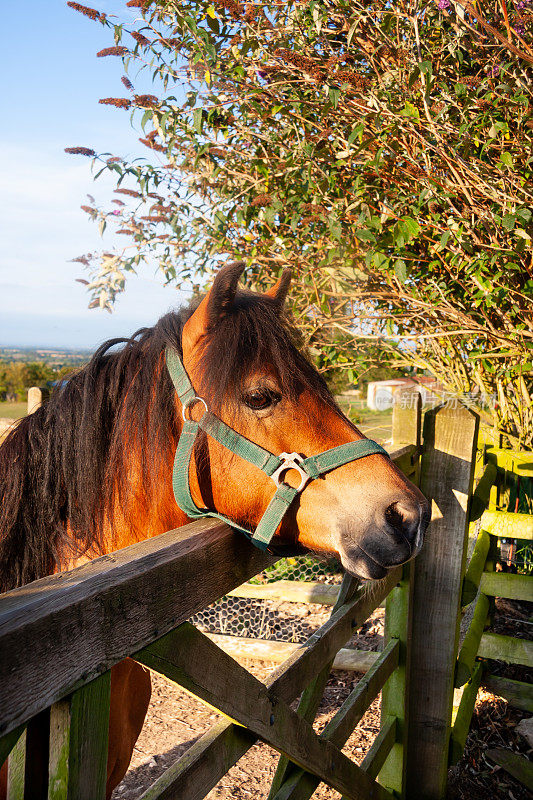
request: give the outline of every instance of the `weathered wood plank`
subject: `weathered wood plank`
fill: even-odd
[[[482,574],[480,584],[480,591],[491,596],[529,602],[533,602],[533,576],[499,572],[486,572]]]
[[[472,490],[479,416],[464,407],[456,409],[442,407],[426,413],[424,423],[424,451],[422,456],[420,488],[432,503],[432,521],[423,547],[416,560],[414,586],[412,640],[410,671],[406,679],[410,682],[408,740],[405,791],[410,800],[441,800],[445,793],[448,763],[448,752],[453,696],[453,680],[458,641],[461,589],[466,557],[468,515],[467,502]]]
[[[279,664],[284,662],[291,656],[298,652],[301,646],[297,643],[255,639],[251,637],[240,637],[221,634],[214,634],[207,632],[206,635],[223,650],[237,660],[248,659],[254,659],[268,661]],[[342,648],[336,655],[331,669],[352,671],[364,673],[374,664],[379,654],[372,651],[366,651],[349,648]]]
[[[310,725],[278,697],[191,625],[186,623],[135,655],[137,660],[173,680],[211,706],[218,709],[232,720],[247,727],[263,740],[303,768],[317,775],[328,784],[353,800],[366,800],[370,797],[391,799],[391,795],[376,784],[340,751],[329,742],[317,736]]]
[[[485,531],[481,530],[477,538],[471,558],[467,568],[463,583],[462,596],[461,602],[463,607],[473,602],[477,594],[479,585],[485,566],[490,546],[490,535]]]
[[[184,527],[95,560],[70,572],[49,577],[4,594],[0,600],[0,707],[2,711],[0,735],[8,732],[92,678],[96,677],[133,651],[144,646],[274,562],[276,558],[264,554],[224,524],[210,520],[201,520]]]
[[[487,632],[482,635],[478,651],[480,657],[486,658],[533,667],[533,642],[508,636]]]
[[[385,643],[392,637],[399,639],[400,645],[399,665],[383,689],[381,701],[381,720],[383,725],[387,719],[394,717],[396,721],[395,730],[397,738],[386,757],[379,775],[379,781],[401,799],[405,797],[408,717],[408,681],[412,619],[413,579],[415,565],[411,562],[403,567],[402,580],[387,598],[385,614]],[[421,450],[421,420],[422,406],[420,393],[415,390],[402,390],[399,394],[399,401],[393,409],[393,441],[404,441],[416,446],[418,454]],[[413,479],[417,486],[420,482],[420,455],[416,460],[416,474]]]
[[[401,646],[398,640],[391,639],[373,666],[359,682],[334,716],[328,723],[322,733],[322,737],[330,739],[338,747],[343,746],[372,703],[398,666]]]
[[[399,642],[400,646],[398,667],[383,688],[381,704],[381,716],[382,724],[393,716],[397,722],[395,728],[397,739],[386,758],[379,776],[379,782],[402,799],[405,795],[405,782],[407,751],[408,712],[409,708],[408,699],[409,688],[407,680],[409,669],[412,616],[413,573],[416,568],[416,563],[411,562],[403,567],[402,580],[387,597],[385,619],[385,643],[395,637]]]
[[[397,721],[395,717],[390,717],[384,720],[383,724],[370,749],[361,763],[361,767],[369,776],[374,778],[379,774],[396,739],[396,729]]]
[[[527,788],[533,792],[533,764],[524,756],[506,749],[500,748],[487,750],[486,754],[492,761],[502,768]]]
[[[533,540],[533,515],[522,513],[514,513],[503,511],[486,511],[482,513],[480,525],[482,529],[495,536],[501,538],[514,538],[524,540]]]
[[[486,595],[479,593],[471,621],[459,652],[455,668],[455,673],[454,686],[458,688],[462,686],[470,680],[473,674],[475,661],[478,655],[479,646],[487,620],[489,609],[489,601]]]
[[[422,404],[420,392],[413,388],[406,388],[396,392],[394,396],[394,400],[392,416],[392,447],[396,448],[407,445],[413,445],[418,448],[420,446],[421,430],[421,414]]]
[[[488,675],[483,679],[482,684],[486,689],[503,698],[512,706],[519,708],[533,714],[533,685],[522,682],[509,679],[494,675]]]
[[[489,446],[486,451],[486,458],[489,463],[493,463],[500,468],[521,476],[528,477],[533,476],[533,454],[529,451],[516,451],[498,448]]]
[[[50,744],[50,759],[48,793],[48,800],[104,800],[106,792],[110,690],[111,676],[108,672],[75,692],[69,699],[61,701],[51,707]]]
[[[266,686],[289,703],[296,698],[343,644],[350,638],[353,628],[361,624],[369,614],[388,594],[401,577],[401,569],[395,569],[384,580],[375,582],[363,590],[358,597],[339,608],[321,628],[285,662],[273,672],[266,682]],[[143,800],[200,800],[247,751],[257,738],[238,726],[221,722],[192,745],[184,756],[171,765],[143,796]]]
[[[267,584],[260,584],[246,583],[228,593],[229,596],[254,599],[277,600],[288,602],[311,603],[331,606],[335,605],[339,591],[339,585],[331,585],[320,582],[280,580]]]
[[[7,774],[6,800],[24,800],[26,751],[26,731],[24,728],[22,734],[18,739],[10,754],[8,763]]]
[[[470,680],[464,689],[454,723],[452,727],[451,733],[449,757],[449,764],[454,766],[460,759],[464,749],[476,700],[477,694],[481,681],[483,665],[479,662],[474,669]]]

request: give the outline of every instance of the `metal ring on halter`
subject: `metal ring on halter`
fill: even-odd
[[[189,407],[195,403],[199,402],[203,404],[206,414],[209,410],[206,401],[202,397],[196,396],[183,403],[182,410],[182,417],[185,422],[189,421],[186,416],[186,412]]]
[[[301,492],[311,477],[301,466],[303,459],[298,453],[284,453],[279,454],[279,457],[283,462],[274,472],[271,477],[275,484],[279,487],[281,480],[281,475],[286,471],[292,469],[296,470],[299,474],[301,479],[300,485],[296,491]]]

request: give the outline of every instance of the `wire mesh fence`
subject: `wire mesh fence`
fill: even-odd
[[[252,638],[299,643],[306,641],[327,619],[331,612],[331,606],[326,606],[316,603],[285,602],[282,598],[276,600],[230,596],[225,596],[191,618],[191,622],[205,632]],[[331,585],[340,584],[342,577],[342,568],[335,559],[322,560],[307,555],[282,559],[275,564],[253,578],[250,583],[257,585],[272,584],[278,581],[317,582]]]

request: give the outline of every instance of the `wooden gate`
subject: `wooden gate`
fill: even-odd
[[[128,655],[172,680],[227,717],[202,737],[153,784],[142,798],[177,798],[195,800],[205,796],[258,738],[281,754],[270,796],[274,800],[309,798],[321,780],[349,799],[407,797],[441,798],[448,760],[461,581],[464,571],[468,497],[471,491],[478,418],[465,408],[432,410],[426,414],[422,461],[420,466],[420,397],[405,393],[395,408],[393,460],[433,498],[434,518],[427,544],[415,562],[396,569],[369,589],[347,575],[344,579],[330,619],[262,684],[186,620],[274,562],[221,523],[202,520],[98,559],[71,572],[49,577],[3,595],[0,605],[0,760],[9,756],[8,798],[99,800],[104,798],[111,666]],[[312,726],[335,655],[386,597],[386,642],[380,656],[318,736]],[[378,692],[383,691],[381,731],[360,767],[341,752],[344,744]],[[297,711],[289,705],[301,694]]]

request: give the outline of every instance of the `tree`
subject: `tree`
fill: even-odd
[[[451,392],[484,398],[501,430],[525,446],[533,446],[532,311],[533,286],[531,189],[533,118],[532,92],[533,16],[525,0],[470,4],[465,1],[376,0],[373,4],[343,0],[247,4],[234,0],[132,1],[141,14],[136,26],[113,25],[99,12],[68,3],[113,29],[114,44],[98,55],[121,57],[129,70],[136,64],[153,74],[160,96],[136,94],[129,76],[122,79],[131,96],[100,101],[140,112],[151,161],[126,164],[119,156],[97,157],[119,177],[113,208],[84,207],[103,229],[112,221],[129,242],[122,252],[80,258],[91,271],[92,303],[107,307],[123,289],[128,271],[156,258],[167,281],[202,283],[221,258],[246,258],[252,285],[268,285],[282,265],[291,264],[297,276],[294,312],[310,346],[322,352],[321,366],[354,369],[362,342],[383,341],[399,362],[429,369]],[[177,85],[188,90],[183,103],[172,93]]]

